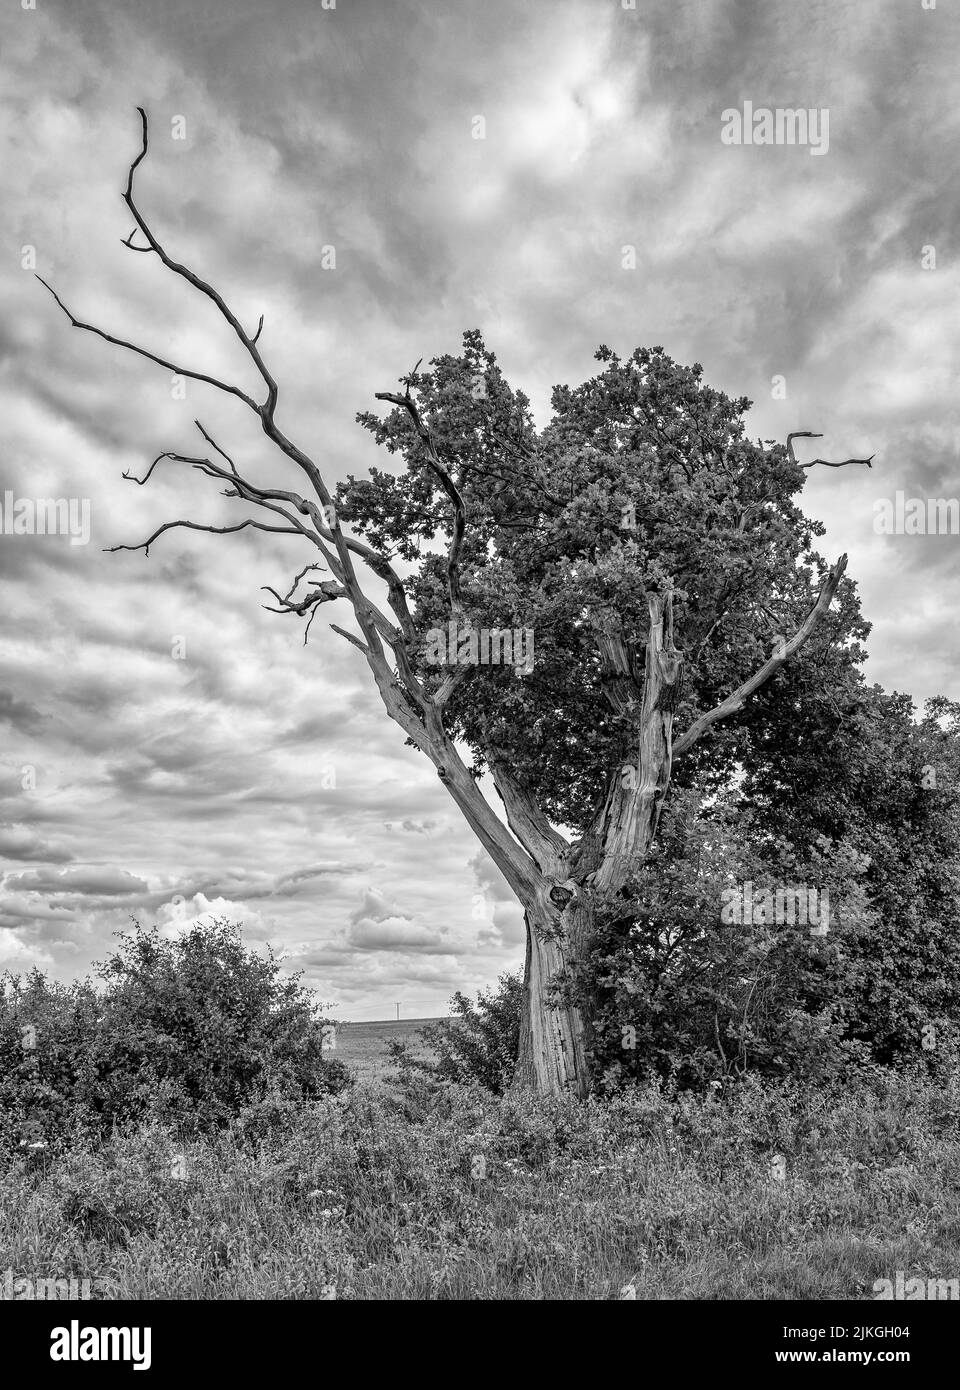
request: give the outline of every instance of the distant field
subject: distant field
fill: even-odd
[[[427,1025],[441,1021],[435,1018],[348,1023],[337,1023],[336,1056],[350,1067],[356,1075],[369,1079],[393,1071],[389,1061],[388,1044],[393,1039],[409,1042],[415,1055],[427,1058],[433,1055],[429,1049],[416,1046],[415,1035]]]

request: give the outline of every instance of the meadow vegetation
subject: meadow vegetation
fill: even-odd
[[[184,1299],[265,1298],[412,1299],[861,1299],[898,1270],[935,1279],[957,1275],[960,1241],[960,1090],[941,1053],[898,1070],[862,1060],[852,1073],[809,1085],[800,1078],[729,1077],[699,1090],[660,1076],[604,1088],[586,1102],[503,1093],[503,1039],[493,1020],[512,1028],[510,977],[476,1003],[463,999],[452,1024],[432,1026],[429,1051],[400,1041],[390,1055],[351,1070],[350,1048],[325,1047],[328,1026],[297,981],[284,980],[276,964],[243,950],[237,929],[221,924],[170,943],[142,931],[125,939],[97,989],[7,978],[0,1015],[4,1116],[0,1187],[0,1271],[33,1278],[90,1278],[99,1297]],[[201,1028],[200,1002],[218,979],[216,1027]]]

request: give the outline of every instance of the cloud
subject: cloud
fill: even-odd
[[[822,429],[824,456],[877,452],[874,470],[811,471],[803,508],[826,523],[825,554],[848,553],[872,630],[867,677],[915,694],[959,694],[952,621],[955,539],[877,536],[872,505],[880,494],[960,494],[960,423],[952,389],[960,364],[953,243],[960,191],[949,178],[957,132],[949,13],[882,1],[865,34],[861,4],[732,6],[697,0],[646,0],[634,10],[567,0],[546,7],[488,0],[482,9],[372,0],[325,11],[312,0],[287,0],[282,27],[260,2],[48,0],[6,27],[0,154],[7,176],[0,231],[12,254],[0,262],[4,491],[90,500],[91,544],[72,547],[64,537],[0,537],[4,602],[0,856],[23,869],[0,897],[1,948],[69,977],[103,954],[134,911],[172,931],[212,910],[244,921],[250,941],[273,941],[320,991],[375,1012],[400,996],[440,1007],[454,989],[476,987],[523,960],[520,908],[424,760],[384,716],[361,655],[329,629],[343,614],[323,612],[304,647],[302,621],[263,612],[261,585],[284,590],[314,554],[292,536],[167,531],[146,555],[103,548],[140,542],[168,518],[225,526],[250,513],[211,479],[166,459],[142,488],[132,483],[164,449],[193,456],[204,447],[195,420],[268,487],[298,487],[298,468],[271,451],[249,410],[194,381],[179,400],[167,371],[72,328],[26,267],[31,258],[74,310],[157,351],[257,391],[256,375],[226,323],[184,283],[119,243],[130,230],[117,196],[140,141],[136,105],[150,110],[152,149],[138,172],[141,203],[170,252],[212,277],[248,325],[265,316],[260,346],[280,382],[283,430],[316,452],[329,482],[391,463],[354,421],[419,358],[456,350],[463,329],[477,324],[544,424],[553,385],[592,375],[594,348],[663,344],[678,361],[701,361],[709,383],[756,401],[750,433],[782,440],[790,429]],[[721,112],[743,103],[830,108],[830,151],[721,145]]]
[[[16,699],[9,691],[0,690],[0,720],[6,722],[19,732],[30,734],[40,731],[43,726],[43,718],[30,703]]]
[[[0,857],[12,860],[40,860],[50,863],[65,863],[73,857],[65,847],[44,839],[32,829],[26,826],[9,825],[0,827]]]
[[[43,870],[30,870],[8,876],[4,883],[4,889],[45,894],[73,894],[110,897],[142,893],[147,890],[147,883],[127,871],[110,866],[95,866],[87,868],[79,867],[55,872]]]
[[[384,822],[385,828],[392,831],[398,830],[408,834],[425,835],[430,835],[444,824],[443,820],[435,819],[424,819],[420,820],[408,817],[398,824],[394,822]]]
[[[400,921],[409,919],[408,915],[402,912],[398,906],[387,899],[386,895],[378,889],[368,888],[364,894],[362,902],[351,915],[351,924],[355,924],[365,920],[380,922],[390,919]]]
[[[408,952],[412,951],[445,954],[450,954],[450,942],[444,940],[442,933],[432,932],[401,917],[388,917],[378,920],[363,918],[351,924],[346,934],[346,940],[349,946],[361,950]]]
[[[55,961],[52,953],[38,949],[35,943],[25,939],[16,931],[0,925],[0,971],[25,971],[35,967],[42,969],[52,966]]]
[[[156,923],[162,935],[168,937],[176,937],[196,925],[223,919],[236,923],[242,923],[248,936],[256,937],[262,924],[259,913],[250,911],[240,904],[221,897],[210,899],[203,893],[196,893],[188,900],[177,894],[168,902],[160,905],[156,913]]]

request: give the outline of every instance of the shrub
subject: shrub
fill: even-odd
[[[591,1021],[590,1050],[594,1072],[610,1089],[660,1076],[685,1089],[705,1089],[724,1078],[757,1075],[826,1081],[870,1055],[862,1042],[849,1038],[850,993],[856,978],[855,952],[874,924],[860,883],[866,864],[850,845],[821,837],[806,854],[716,807],[711,818],[677,816],[633,883],[634,891],[600,914],[588,958],[577,977],[564,982]],[[829,895],[829,932],[823,937],[810,936],[809,924],[737,919],[725,906],[747,881],[771,894],[786,886],[814,884]]]
[[[345,1067],[325,1054],[324,1022],[299,978],[285,979],[271,950],[263,958],[244,948],[238,926],[219,919],[207,925],[195,924],[174,941],[134,924],[132,933],[120,934],[120,947],[96,969],[101,986],[84,979],[68,987],[50,981],[37,969],[25,977],[4,975],[0,1010],[0,1143],[10,1147],[49,1144],[80,1127],[98,1133],[116,1124],[147,1119],[172,1122],[188,1133],[216,1127],[268,1097],[294,1103],[341,1090],[350,1078]]]
[[[518,1055],[523,980],[519,974],[503,973],[496,989],[482,990],[474,1001],[459,991],[454,994],[450,1006],[454,1017],[433,1024],[416,1034],[419,1040],[434,1051],[437,1061],[430,1061],[414,1057],[407,1044],[393,1040],[390,1045],[391,1056],[404,1073],[417,1072],[439,1079],[466,1085],[477,1084],[498,1095],[506,1091],[513,1077]]]

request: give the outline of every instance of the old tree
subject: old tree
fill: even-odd
[[[357,631],[330,626],[363,654],[387,714],[434,764],[442,783],[522,905],[526,924],[525,986],[516,1086],[586,1095],[590,1084],[590,1021],[561,984],[585,957],[599,913],[614,914],[627,925],[634,878],[652,849],[672,780],[730,776],[736,752],[722,734],[787,662],[839,670],[856,659],[852,641],[864,631],[843,556],[830,569],[812,547],[823,526],[805,518],[793,500],[806,476],[791,444],[751,443],[744,434],[745,399],[733,400],[703,384],[700,366],[679,367],[657,346],[622,359],[601,346],[599,374],[577,388],[555,387],[551,422],[538,433],[525,396],[508,385],[478,332],[465,333],[462,351],[400,378],[400,390],[376,393],[388,410],[359,420],[403,465],[331,487],[318,465],[277,423],[278,386],[258,346],[262,325],[249,333],[216,289],[169,255],[136,205],[134,176],[148,149],[148,124],[142,110],[142,148],[130,167],[124,198],[136,226],[124,244],[159,261],[215,305],[263,379],[263,399],[78,319],[43,281],[74,326],[241,400],[300,476],[300,490],[270,486],[244,475],[198,420],[207,453],[162,453],[135,482],[145,484],[161,463],[185,465],[223,484],[225,494],[258,510],[229,526],[167,519],[136,550],[176,527],[221,533],[253,528],[296,536],[309,544],[311,560],[272,607],[312,621],[319,606],[340,601],[351,607]],[[457,634],[482,629],[530,629],[535,642],[532,669],[431,660],[430,633],[454,623]],[[486,798],[478,779],[488,771],[506,817]]]

